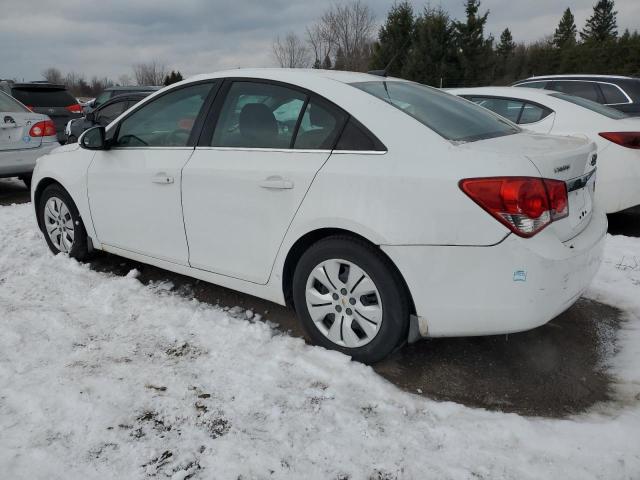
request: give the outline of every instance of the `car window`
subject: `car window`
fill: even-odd
[[[524,104],[524,102],[512,99],[495,98],[485,97],[472,97],[471,100],[475,103],[496,113],[510,120],[517,124]]]
[[[19,87],[17,88],[13,88],[12,93],[14,97],[28,107],[64,107],[77,104],[76,99],[70,95],[69,91],[57,89],[34,88],[32,89]]]
[[[211,145],[217,147],[260,148],[290,148],[297,122],[306,99],[306,95],[296,90],[281,86],[263,83],[239,81],[232,84],[225,98],[214,133]]]
[[[552,85],[553,90],[587,99],[593,101],[598,102],[599,100],[597,85],[595,82],[574,81],[555,81]]]
[[[574,104],[603,115],[609,118],[616,119],[627,118],[626,114],[618,110],[583,98],[561,93],[555,93],[550,95],[552,96]]]
[[[110,123],[116,118],[127,108],[128,102],[126,101],[119,101],[105,106],[96,112],[95,122],[101,125],[106,126]]]
[[[335,150],[352,151],[387,151],[386,147],[382,144],[378,138],[373,135],[370,131],[353,118],[350,118],[345,127],[335,147]]]
[[[209,82],[177,89],[163,95],[146,104],[126,118],[120,124],[116,141],[113,146],[130,147],[171,147],[186,146],[196,119],[212,86]]]
[[[606,83],[599,83],[602,92],[605,100],[605,104],[625,104],[630,102],[621,89],[615,85],[610,84]]]
[[[313,99],[308,102],[299,126],[294,145],[295,149],[332,149],[340,132],[346,119],[346,115],[324,102]]]
[[[534,123],[540,121],[545,118],[553,112],[550,109],[537,105],[529,103],[525,103],[523,110],[522,110],[520,118],[518,122],[520,124],[525,124]]]
[[[12,113],[29,112],[29,110],[14,99],[10,96],[0,91],[0,113]]]
[[[446,139],[453,141],[463,141],[467,142],[513,134],[520,132],[519,128],[483,108],[454,95],[446,93],[436,89],[415,83],[394,81],[369,81],[350,84],[392,105],[434,131]]]
[[[513,86],[518,87],[535,88],[544,89],[549,81],[533,81],[535,82],[531,82],[521,83]]]
[[[94,106],[97,106],[108,101],[111,97],[111,91],[103,91],[94,101]]]

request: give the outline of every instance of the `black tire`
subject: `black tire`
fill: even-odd
[[[69,135],[66,140],[65,144],[72,144],[77,143],[77,137],[73,135]]]
[[[311,246],[301,257],[296,267],[293,278],[293,299],[297,314],[305,330],[314,343],[326,348],[340,351],[363,363],[374,363],[383,359],[406,341],[408,331],[410,311],[409,297],[401,277],[391,262],[378,251],[376,247],[358,238],[346,236],[333,236],[319,241]],[[382,306],[382,321],[377,333],[370,342],[360,347],[348,348],[333,342],[322,333],[313,321],[308,309],[306,299],[306,286],[313,269],[323,262],[331,259],[341,259],[352,263],[366,272],[375,285],[381,298]]]
[[[19,176],[19,179],[25,184],[28,189],[32,188],[31,187],[32,174],[26,174],[28,175],[23,175]]]
[[[46,187],[42,193],[38,203],[38,221],[47,243],[51,251],[55,254],[61,253],[61,250],[56,247],[49,236],[46,230],[45,208],[48,200],[53,197],[60,199],[65,205],[69,211],[74,227],[74,238],[69,252],[69,256],[81,261],[89,257],[88,239],[86,230],[81,217],[77,208],[67,191],[58,184],[53,184]]]

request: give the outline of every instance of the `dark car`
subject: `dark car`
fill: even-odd
[[[90,109],[95,109],[109,100],[120,95],[134,93],[146,93],[147,95],[156,91],[162,88],[161,86],[116,86],[107,88],[98,95],[91,103],[87,105]]]
[[[86,130],[99,125],[106,126],[123,112],[152,93],[152,91],[146,91],[115,96],[110,100],[100,105],[95,109],[85,115],[84,117],[70,121],[65,128],[66,143],[75,143],[80,135]]]
[[[591,100],[614,108],[631,116],[640,116],[640,78],[609,75],[550,75],[546,76],[533,77],[515,82],[512,86],[521,87],[540,88],[557,91]]]
[[[2,82],[2,90],[18,100],[33,112],[47,115],[54,122],[59,142],[63,143],[65,139],[64,129],[67,123],[71,120],[82,116],[82,109],[75,98],[70,94],[64,85],[53,84],[45,82],[13,83],[15,82]]]

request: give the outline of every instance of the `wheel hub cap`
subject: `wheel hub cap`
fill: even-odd
[[[308,278],[306,288],[306,305],[312,319],[319,331],[333,343],[348,348],[356,348],[369,344],[378,333],[383,320],[381,299],[377,287],[365,271],[352,262],[339,259],[331,259],[321,263],[314,268]]]
[[[64,201],[57,197],[52,197],[47,200],[44,210],[44,218],[46,233],[52,243],[60,252],[69,253],[72,247],[74,238],[74,226],[72,217],[69,210]]]

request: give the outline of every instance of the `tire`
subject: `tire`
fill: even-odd
[[[23,175],[18,177],[25,185],[29,190],[31,187],[31,185],[32,175],[30,174],[26,175]]]
[[[72,144],[77,143],[77,137],[73,135],[69,135],[66,140],[65,144]]]
[[[372,245],[362,240],[347,236],[333,236],[319,241],[311,246],[301,257],[296,267],[293,278],[293,297],[295,309],[306,332],[315,344],[342,352],[363,363],[374,363],[383,359],[406,341],[409,326],[410,302],[403,280],[393,265]]]
[[[80,215],[75,204],[68,193],[58,184],[51,184],[44,189],[38,203],[38,221],[50,249],[54,254],[66,253],[71,257],[81,261],[87,259],[89,254],[87,233]],[[55,204],[61,205],[56,209]],[[55,219],[60,219],[59,224]],[[51,236],[48,231],[52,231]]]

